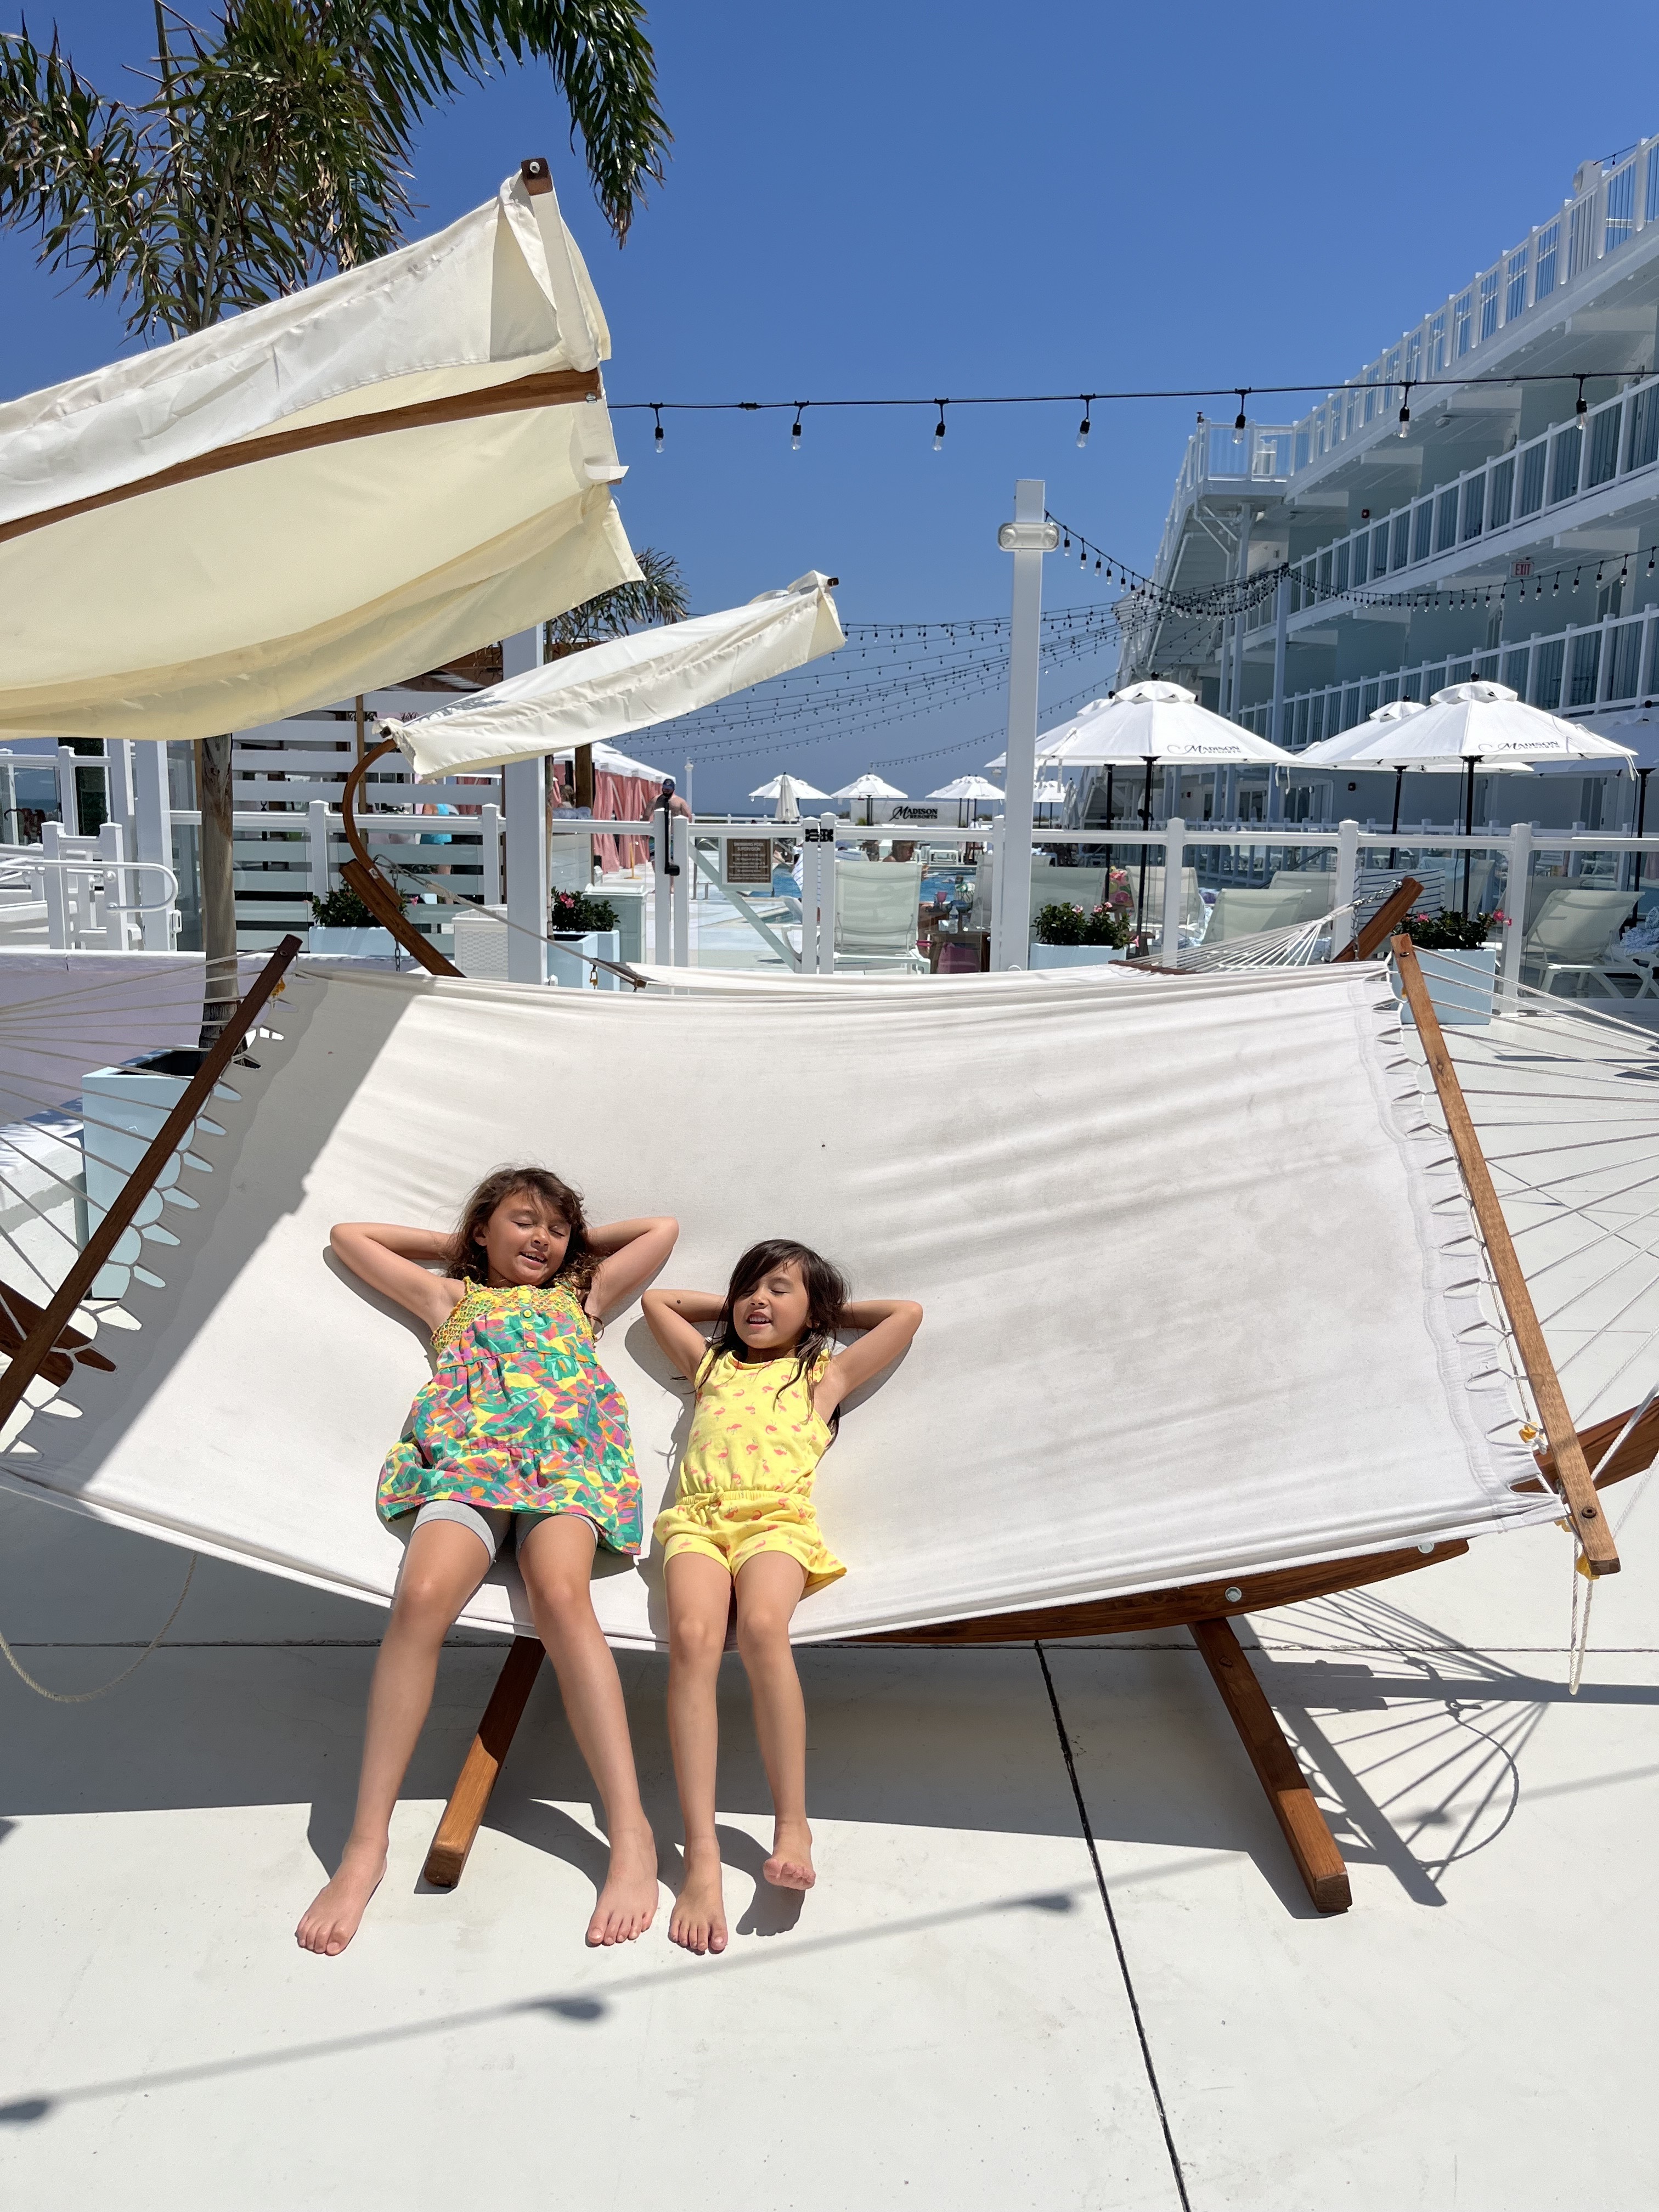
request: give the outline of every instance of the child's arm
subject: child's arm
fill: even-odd
[[[720,1294],[693,1291],[652,1289],[643,1294],[645,1316],[657,1342],[688,1380],[695,1382],[708,1353],[708,1346],[700,1326],[717,1320],[724,1302]]]
[[[649,1217],[611,1223],[589,1229],[588,1244],[601,1258],[586,1301],[587,1313],[597,1318],[627,1306],[665,1264],[677,1241],[679,1225],[672,1217]]]
[[[452,1239],[443,1232],[378,1223],[340,1223],[331,1231],[331,1246],[337,1257],[361,1279],[409,1311],[430,1330],[435,1330],[451,1314],[465,1287],[459,1281],[434,1275],[429,1268],[445,1258]]]
[[[842,1314],[842,1326],[863,1331],[858,1341],[836,1356],[813,1392],[813,1408],[825,1422],[852,1391],[896,1360],[915,1336],[924,1317],[922,1306],[912,1301],[864,1299],[848,1302]]]

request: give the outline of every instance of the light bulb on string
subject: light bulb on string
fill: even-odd
[[[1084,398],[1084,413],[1079,426],[1076,441],[1077,447],[1085,451],[1091,428],[1090,399],[1086,395]]]
[[[799,451],[801,446],[803,426],[801,417],[802,409],[806,403],[797,402],[791,433],[791,451]]]
[[[1402,401],[1398,417],[1398,436],[1403,440],[1408,435],[1411,417],[1409,404],[1409,396],[1412,386],[1409,381],[1402,386]]]
[[[653,434],[653,451],[659,458],[663,452],[665,435],[660,418],[660,405],[652,404],[655,424]]]
[[[1238,389],[1239,408],[1234,424],[1234,444],[1241,443],[1247,427],[1246,402],[1249,391],[1249,387]]]
[[[943,449],[946,432],[945,412],[946,401],[937,400],[938,414],[933,443],[933,450],[937,453]]]
[[[1575,416],[1581,418],[1588,412],[1588,406],[1584,393],[1585,375],[1577,376],[1577,393],[1575,408]]]

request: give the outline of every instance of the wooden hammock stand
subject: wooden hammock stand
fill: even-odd
[[[1116,1634],[1184,1626],[1191,1632],[1260,1780],[1316,1908],[1339,1913],[1352,1903],[1346,1868],[1323,1814],[1231,1626],[1231,1618],[1377,1583],[1467,1553],[1462,1540],[1335,1561],[1080,1603],[1028,1609],[850,1639],[862,1644],[952,1647]],[[1649,1409],[1592,1482],[1589,1461],[1604,1455],[1630,1417],[1622,1414],[1575,1431],[1410,939],[1400,935],[1391,945],[1544,1430],[1538,1483],[1559,1493],[1592,1577],[1619,1571],[1618,1555],[1597,1499],[1598,1490],[1647,1468],[1659,1448],[1659,1402]],[[167,1164],[185,1139],[301,946],[291,935],[274,952],[47,1305],[39,1310],[9,1293],[0,1310],[0,1348],[13,1354],[0,1380],[0,1425],[9,1417],[37,1374],[61,1384],[75,1363],[112,1366],[71,1321]],[[514,1638],[429,1849],[424,1875],[440,1887],[458,1883],[544,1655],[538,1639]],[[412,928],[386,881],[374,868],[346,810],[356,859],[343,872],[396,936],[432,973],[459,973]],[[1416,893],[1404,885],[1356,942],[1352,957],[1369,958]],[[349,783],[356,785],[382,746],[357,764]]]

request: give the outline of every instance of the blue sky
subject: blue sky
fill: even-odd
[[[1576,167],[1659,127],[1659,15],[1621,15],[1616,68],[1595,67],[1544,6],[1401,8],[1378,15],[1302,5],[1111,9],[1048,0],[1019,11],[976,0],[807,10],[710,0],[655,8],[650,18],[675,144],[666,178],[618,252],[595,211],[551,82],[534,68],[476,90],[434,117],[416,152],[422,229],[485,199],[523,154],[545,152],[612,323],[614,400],[931,394],[1340,379],[1561,201]],[[814,566],[838,574],[848,619],[914,621],[1005,611],[1010,578],[994,538],[1019,474],[1044,477],[1051,508],[1134,563],[1149,565],[1194,407],[1186,401],[1098,408],[1083,453],[1074,401],[1048,410],[955,410],[939,454],[927,413],[808,414],[802,451],[791,453],[787,416],[669,417],[664,456],[652,457],[649,416],[617,416],[629,535],[678,555],[699,610],[732,604]],[[0,233],[0,391],[17,393],[97,365],[123,346],[117,310],[82,301],[35,267],[28,239]],[[737,765],[707,759],[696,782],[699,805],[726,804],[787,763],[828,787],[866,766],[994,729],[1002,708],[994,692],[855,739],[802,750],[774,740]],[[150,8],[141,0],[70,0],[57,17],[78,64],[108,88],[150,51]],[[912,794],[979,763],[971,746],[894,775]],[[1097,581],[1051,562],[1047,603],[1099,600]],[[1059,671],[1051,698],[1089,683],[1088,666]]]

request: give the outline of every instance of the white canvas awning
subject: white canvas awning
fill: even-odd
[[[528,671],[485,691],[465,696],[411,723],[384,722],[422,778],[432,779],[610,738],[677,718],[837,649],[845,641],[826,575],[811,571],[783,590],[762,593],[744,605],[620,637]]]
[[[560,612],[639,574],[611,497],[618,466],[598,366],[611,350],[602,310],[550,189],[532,194],[517,176],[492,200],[433,238],[192,336],[0,407],[0,734],[184,739],[253,726],[406,677]]]

